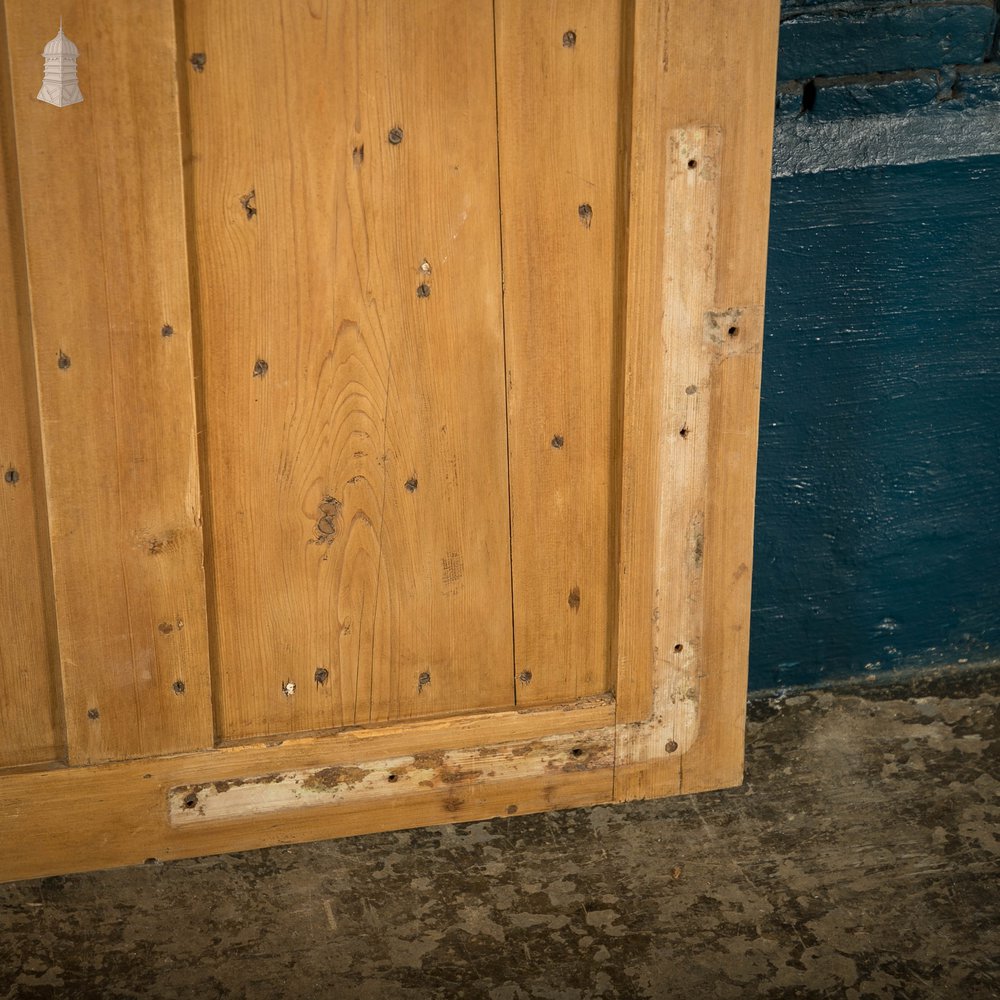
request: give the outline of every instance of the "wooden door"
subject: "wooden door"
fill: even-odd
[[[0,878],[17,878],[316,838],[708,789],[741,781],[752,513],[777,4],[721,0],[102,0],[6,0],[0,57],[0,124],[3,130],[0,361],[3,369],[0,618]],[[81,101],[61,108],[37,99],[45,47],[61,19],[77,50]],[[74,61],[63,41],[48,53]]]

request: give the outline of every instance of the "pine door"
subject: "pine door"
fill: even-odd
[[[0,633],[0,878],[16,878],[302,840],[721,787],[740,781],[777,2],[702,0],[6,0],[0,57],[3,192],[0,251],[0,466]],[[61,16],[84,100],[61,108],[36,98]]]

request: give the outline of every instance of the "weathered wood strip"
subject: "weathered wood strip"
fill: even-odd
[[[748,6],[736,0],[682,1],[668,5],[636,5],[625,409],[625,426],[617,693],[620,731],[615,798],[639,798],[740,781],[746,682],[753,503],[770,161],[778,2]],[[697,66],[710,62],[718,68],[697,88],[689,87]],[[701,237],[676,240],[677,231]]]
[[[85,768],[63,768],[3,776],[4,809],[0,813],[0,842],[15,848],[0,853],[0,881],[136,863],[154,856],[161,860],[307,840],[580,806],[611,799],[612,768],[604,765],[609,747],[614,715],[614,705],[603,698],[574,709],[523,710],[409,722],[385,727],[360,727],[322,736],[218,749],[142,761],[126,761]],[[409,785],[384,781],[392,797],[361,795],[348,801],[318,802],[315,806],[178,826],[170,825],[166,804],[172,788],[231,783],[287,771],[320,773],[329,768],[350,768],[400,757],[454,759],[452,751],[471,756],[481,752],[494,776],[464,774],[458,795],[446,779],[421,787],[426,775]],[[504,744],[547,762],[537,773],[508,779],[507,768],[517,768],[518,754],[505,751]],[[453,776],[455,768],[438,768],[438,780]],[[598,761],[591,753],[600,746]]]

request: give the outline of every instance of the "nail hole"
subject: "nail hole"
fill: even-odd
[[[578,611],[581,603],[581,595],[579,586],[574,586],[571,590],[568,597],[568,606],[574,611]]]
[[[817,88],[814,80],[810,79],[803,85],[801,105],[799,115],[811,112],[815,106],[817,95]]]
[[[329,678],[329,669],[322,667],[316,669],[314,676],[315,683],[318,685],[326,684]]]
[[[738,335],[739,331],[738,327],[734,325],[729,327],[727,333],[729,337],[734,338]]]
[[[674,740],[668,740],[665,745],[664,748],[667,753],[673,753],[677,751],[678,747],[678,743]]]
[[[170,337],[174,334],[174,330],[172,326],[168,324],[164,324],[161,329],[161,335],[164,337]]]
[[[389,143],[393,145],[397,145],[400,144],[404,136],[403,130],[400,127],[396,126],[389,130],[387,138]]]
[[[556,449],[561,449],[564,444],[564,437],[561,435],[555,435],[551,440],[551,446]]]
[[[430,296],[431,292],[430,286],[425,283],[421,283],[417,288],[417,298],[426,298]]]
[[[93,720],[97,720],[100,716],[100,711],[96,708],[92,708],[87,711],[87,715],[88,719]]]
[[[528,670],[524,670],[519,674],[518,679],[521,683],[526,685],[531,683],[533,677],[532,672]]]
[[[696,385],[693,384],[686,387],[685,391],[688,396],[696,394],[698,390]]]
[[[682,652],[684,647],[682,643],[677,643],[673,648],[675,653],[679,653]]]
[[[571,755],[575,758],[579,758],[583,756],[584,751],[580,747],[576,747],[571,750]]]
[[[698,165],[698,161],[692,158],[688,160],[687,165],[688,169],[691,170],[695,169]]]
[[[681,427],[679,431],[680,436],[686,439],[690,433],[689,429],[686,424]]]
[[[66,370],[71,366],[71,359],[64,352],[60,350],[58,355],[57,364],[59,369]]]
[[[196,793],[192,792],[186,795],[183,800],[183,807],[186,809],[192,809],[198,804],[198,798]]]
[[[360,168],[363,164],[364,160],[364,146],[362,143],[361,145],[354,147],[352,151],[352,157],[353,163],[356,168]]]
[[[390,783],[394,783],[398,781],[398,775],[394,773],[390,773],[387,777],[387,781]]]
[[[283,694],[287,697],[294,695],[296,686],[294,682],[289,680],[283,683],[282,688]]]
[[[411,493],[415,492],[418,486],[418,480],[414,477],[410,477],[404,485],[406,490]]]
[[[185,691],[185,684],[182,680],[178,680],[173,683],[172,688],[173,692],[177,695],[182,695]]]
[[[202,52],[194,52],[190,58],[190,62],[194,70],[199,73],[204,71],[206,60],[206,54]]]
[[[245,213],[248,220],[252,220],[257,215],[257,209],[255,203],[255,189],[251,189],[248,193],[240,198],[240,203]]]
[[[585,227],[589,229],[592,221],[593,211],[590,204],[585,203],[578,206],[578,214],[581,221]]]
[[[572,30],[567,30],[562,37],[562,45],[567,48],[573,48],[576,43],[576,33]]]
[[[432,274],[432,268],[429,262],[425,258],[420,265],[420,271],[425,274]]]
[[[5,482],[11,485],[15,485],[19,480],[19,474],[17,470],[12,467],[5,472],[4,477]]]
[[[158,629],[162,635],[167,635],[173,632],[174,628],[173,624],[169,622],[162,622],[158,625]]]
[[[252,373],[253,377],[262,377],[267,373],[269,366],[267,362],[261,359],[257,359],[255,362]]]

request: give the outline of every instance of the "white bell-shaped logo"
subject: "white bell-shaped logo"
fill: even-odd
[[[58,34],[44,46],[43,55],[45,65],[43,82],[37,98],[58,107],[62,107],[81,102],[83,98],[78,84],[76,63],[79,53],[77,46],[64,35],[61,20]]]

